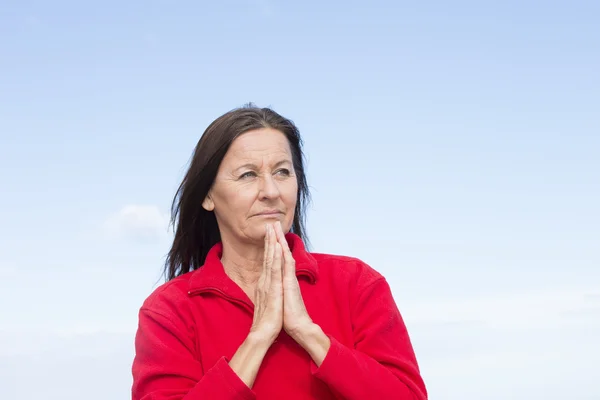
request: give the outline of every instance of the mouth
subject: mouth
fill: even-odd
[[[277,217],[283,214],[281,211],[275,210],[269,210],[256,214],[255,215],[255,216],[262,217]]]

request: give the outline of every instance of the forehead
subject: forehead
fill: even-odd
[[[263,161],[272,160],[280,161],[280,159],[291,159],[291,152],[288,140],[282,132],[269,128],[263,128],[256,130],[252,130],[241,135],[233,141],[223,161],[225,163],[233,163],[241,161],[247,162],[248,160]]]

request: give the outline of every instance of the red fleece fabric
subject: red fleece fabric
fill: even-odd
[[[136,355],[132,367],[133,377],[132,400],[136,400],[277,399],[331,399],[364,400],[370,399],[427,400],[427,395],[408,333],[385,278],[365,263],[355,258],[306,252],[300,237],[290,233],[286,236],[296,262],[296,269],[303,298],[310,316],[331,339],[331,347],[319,368],[305,351],[283,331],[267,353],[252,388],[247,386],[227,364],[249,332],[252,321],[253,305],[249,298],[225,273],[221,264],[222,244],[217,244],[211,249],[203,266],[163,284],[148,297],[140,309],[138,329],[135,340]]]

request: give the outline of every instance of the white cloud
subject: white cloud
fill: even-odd
[[[169,215],[161,211],[157,206],[149,205],[126,205],[121,210],[109,217],[104,224],[104,230],[111,238],[128,238],[146,241],[151,240],[168,238],[169,219]]]

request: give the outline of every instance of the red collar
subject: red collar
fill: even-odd
[[[222,255],[223,248],[222,243],[217,243],[208,252],[204,265],[193,272],[189,282],[189,294],[194,295],[206,292],[217,292],[226,297],[251,305],[247,296],[239,286],[231,279],[227,275],[220,260]],[[301,238],[292,232],[285,235],[293,256],[296,262],[296,275],[299,277],[306,277],[311,284],[315,283],[318,278],[318,265],[316,261],[309,252],[307,252]]]

